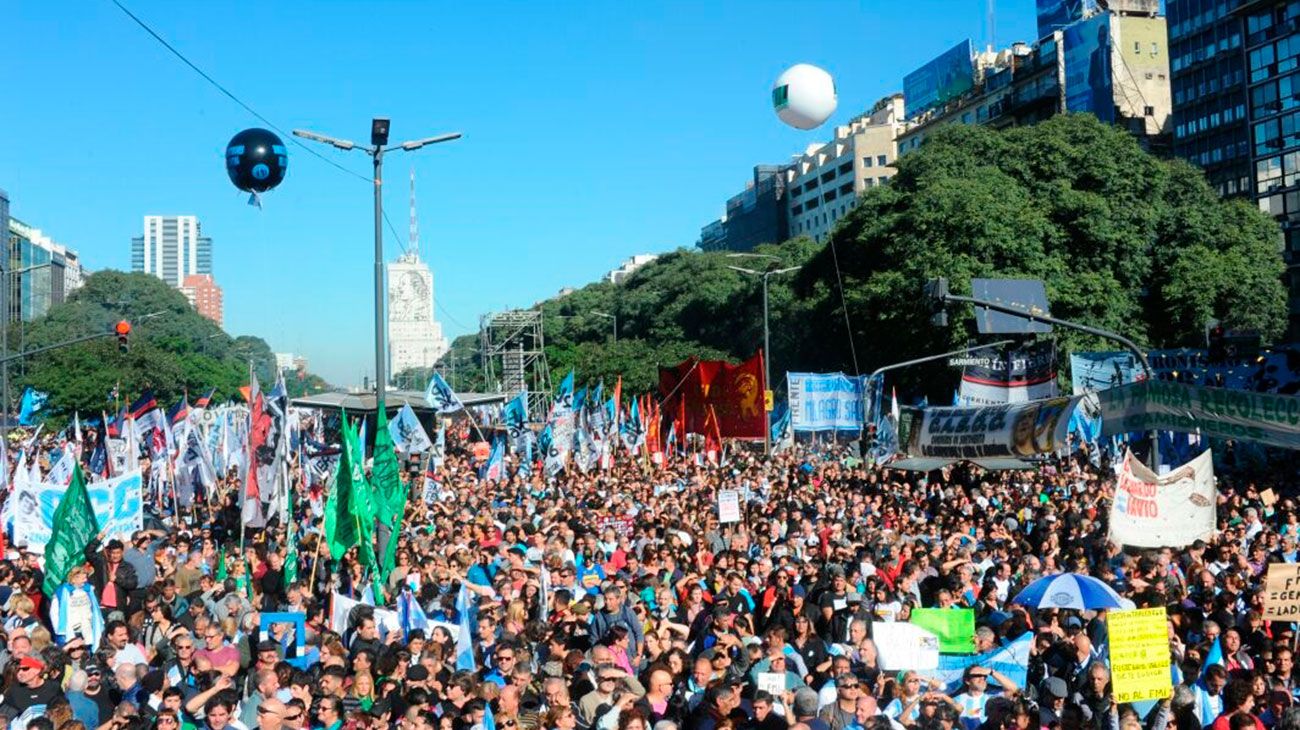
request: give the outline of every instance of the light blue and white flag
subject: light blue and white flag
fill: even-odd
[[[507,404],[503,411],[503,421],[507,430],[510,449],[517,454],[522,454],[526,449],[526,439],[528,416],[528,400],[526,392],[521,392]]]
[[[403,632],[404,640],[408,640],[411,630],[422,630],[427,632],[429,625],[428,619],[423,609],[413,595],[409,587],[404,587],[397,597],[397,610],[399,619]]]
[[[945,685],[944,691],[949,694],[957,693],[963,685],[963,674],[967,667],[976,665],[996,671],[1005,676],[1022,689],[1026,684],[1029,656],[1034,634],[1026,631],[1017,639],[1001,647],[980,654],[970,655],[957,655],[941,654],[939,658],[939,667],[934,671],[935,677]]]
[[[462,402],[438,372],[434,372],[425,391],[425,402],[439,414],[456,412],[465,408]]]
[[[497,437],[494,441],[489,457],[484,468],[483,478],[489,481],[498,481],[505,478],[504,461],[505,443],[503,437]]]
[[[545,472],[548,477],[554,476],[564,470],[573,446],[575,429],[573,408],[574,392],[574,372],[571,370],[561,383],[548,420],[548,427],[550,431],[550,447],[546,455]]]
[[[409,404],[404,404],[397,414],[389,423],[389,431],[397,450],[407,454],[424,452],[433,445],[415,413]]]
[[[456,599],[456,609],[458,616],[458,625],[459,629],[456,639],[456,671],[475,671],[477,667],[473,649],[473,639],[477,610],[475,600],[470,594],[463,582]]]
[[[48,399],[48,393],[37,391],[29,386],[25,390],[22,396],[19,420],[20,425],[29,427],[35,425],[35,418],[38,413],[43,410]]]

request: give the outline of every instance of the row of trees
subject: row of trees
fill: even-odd
[[[1121,332],[1144,345],[1156,347],[1199,345],[1208,319],[1219,318],[1228,327],[1260,331],[1267,342],[1282,337],[1286,323],[1286,298],[1277,224],[1244,201],[1219,199],[1195,166],[1146,154],[1130,135],[1086,115],[1063,115],[1031,127],[1004,130],[955,125],[936,131],[920,149],[901,158],[891,184],[868,191],[834,230],[827,246],[802,237],[756,250],[775,259],[735,259],[726,254],[678,250],[642,268],[621,284],[597,283],[542,303],[549,363],[557,378],[572,366],[584,380],[612,382],[619,374],[634,392],[654,388],[657,364],[675,363],[690,354],[737,359],[751,355],[763,340],[760,281],[726,267],[801,267],[792,274],[770,277],[773,374],[789,370],[867,372],[881,365],[965,345],[974,332],[970,312],[954,311],[949,328],[933,328],[921,291],[926,279],[946,275],[956,293],[968,293],[975,277],[1038,278],[1045,282],[1053,314]],[[478,348],[473,335],[456,341],[461,389],[483,387],[472,353]],[[951,379],[923,369],[908,372],[913,385],[925,382],[936,398],[951,393]],[[1057,332],[1062,349],[1114,349],[1112,344],[1072,332]],[[596,311],[618,315],[618,343],[612,342],[610,321]]]
[[[25,385],[49,393],[54,415],[93,414],[114,409],[112,394],[115,390],[125,402],[151,388],[161,404],[171,406],[188,392],[192,400],[215,387],[217,400],[238,398],[238,389],[248,383],[250,364],[265,388],[276,378],[275,356],[265,341],[253,335],[232,336],[196,312],[182,294],[154,276],[107,270],[90,275],[81,288],[42,317],[25,325],[22,348],[32,350],[84,336],[110,331],[116,322],[124,319],[133,324],[127,353],[120,352],[115,338],[106,338],[56,350],[27,359],[19,376],[11,369],[16,394]],[[328,389],[328,385],[317,376],[302,372],[285,378],[292,396]],[[9,351],[18,352],[19,343],[12,339]]]

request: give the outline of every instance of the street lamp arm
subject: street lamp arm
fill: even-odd
[[[362,145],[358,145],[351,141],[332,137],[307,130],[296,129],[291,131],[294,136],[330,145],[346,151],[359,148],[370,153],[370,149]]]
[[[0,358],[0,363],[6,363],[50,351],[63,348],[82,343],[109,337],[117,336],[115,332],[111,331],[109,332],[99,333],[76,338],[48,346],[29,350]]]
[[[976,306],[1034,321],[1060,326],[1118,342],[1133,353],[1138,359],[1148,379],[1152,376],[1151,367],[1144,351],[1139,348],[1136,343],[1126,337],[1115,332],[1046,315],[1033,312],[1027,309],[960,295],[948,294],[943,297],[944,302],[970,303]]]
[[[385,151],[393,151],[399,149],[406,151],[413,151],[429,145],[455,140],[462,137],[461,132],[452,132],[421,139],[404,142],[403,143],[385,148]]]
[[[774,255],[748,252],[734,252],[726,254],[726,257],[731,258],[762,258],[777,261],[782,261],[780,257]]]
[[[727,265],[726,268],[739,272],[757,276],[761,276],[765,274],[762,272],[742,267],[730,265]]]

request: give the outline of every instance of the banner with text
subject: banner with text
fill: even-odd
[[[988,346],[951,360],[950,364],[964,366],[959,391],[959,404],[968,406],[1018,403],[1056,397],[1058,393],[1056,378],[1056,351],[1054,342],[1046,339],[1021,346]]]
[[[1066,447],[1070,415],[1081,398],[1060,398],[997,406],[910,409],[903,420],[911,420],[908,424],[900,424],[900,440],[905,433],[909,441],[901,443],[906,454],[915,457],[932,457],[954,459],[977,459],[991,457],[1023,458],[1054,453]]]
[[[115,478],[86,485],[98,527],[112,537],[125,538],[143,527],[142,479],[140,470],[136,470]],[[13,515],[15,544],[26,545],[29,550],[40,552],[49,540],[53,527],[54,515],[67,489],[65,485],[43,484],[30,484],[15,490],[16,503]]]
[[[1199,434],[1211,438],[1244,440],[1283,448],[1300,449],[1300,397],[1162,382],[1145,381],[1103,391],[1098,394],[1102,410],[1102,435],[1106,437],[1125,433],[1158,430]]]
[[[1207,449],[1199,457],[1159,477],[1128,452],[1119,473],[1110,512],[1110,539],[1119,545],[1137,547],[1184,547],[1200,539],[1210,539],[1216,530],[1216,493],[1211,452]]]
[[[815,373],[787,373],[791,428],[797,432],[804,432],[833,430],[860,431],[863,426],[863,379],[839,373],[816,374]]]
[[[1155,608],[1107,612],[1107,624],[1114,699],[1119,704],[1168,698],[1172,687],[1167,610],[1163,606]]]

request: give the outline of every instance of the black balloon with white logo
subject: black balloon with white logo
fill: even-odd
[[[238,189],[252,193],[253,197],[249,202],[256,204],[258,195],[279,185],[287,173],[287,150],[283,141],[273,132],[260,128],[250,128],[237,133],[226,146],[226,168],[231,181]]]

